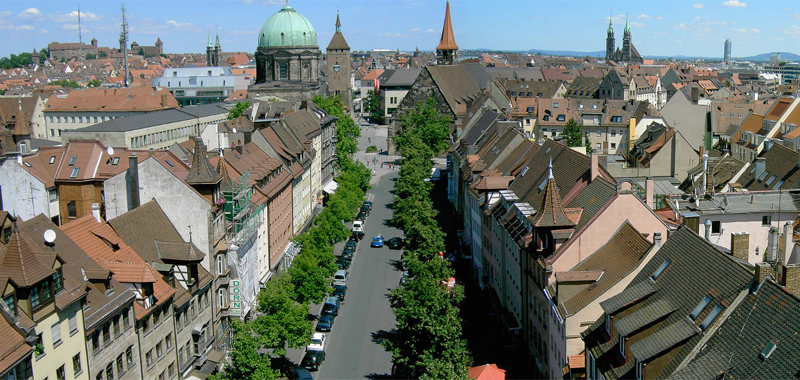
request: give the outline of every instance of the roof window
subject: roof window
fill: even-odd
[[[49,160],[49,164],[51,165],[54,164],[56,156],[51,156]]]
[[[111,163],[112,166],[114,166],[118,165],[119,161],[120,158],[118,157],[114,157]]]
[[[79,172],[79,168],[73,168],[73,169],[70,175],[70,178],[76,178]]]
[[[757,181],[760,182],[769,174],[769,171],[765,170],[759,177],[758,175]]]
[[[700,313],[705,309],[707,305],[711,302],[712,298],[710,295],[706,295],[692,312],[689,317],[693,320],[696,320]]]
[[[776,349],[777,348],[776,344],[772,343],[773,342],[768,342],[764,349],[762,351],[759,356],[762,360],[767,360]]]
[[[24,161],[23,164],[27,167],[32,167],[30,163],[26,161]]]
[[[173,163],[172,164],[169,160],[165,160],[166,163],[170,166],[174,168],[175,167]]]
[[[651,277],[652,280],[655,281],[657,280],[659,276],[663,273],[666,268],[670,265],[671,261],[670,259],[666,259],[656,270]]]
[[[72,156],[74,157],[71,157],[69,162],[68,165],[69,166],[74,166],[75,163],[77,159],[77,156]]]
[[[722,310],[722,306],[718,304],[715,307],[703,321],[700,326],[701,331],[705,331],[707,328],[715,319],[720,313]]]

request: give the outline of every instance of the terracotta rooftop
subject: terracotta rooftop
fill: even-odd
[[[601,270],[586,270],[582,271],[555,272],[556,282],[577,282],[596,281],[605,273]]]
[[[0,278],[8,279],[14,282],[18,287],[30,287],[43,280],[53,275],[55,272],[52,268],[44,265],[37,257],[27,242],[21,235],[15,223],[13,230],[7,245],[3,256],[0,260]]]
[[[550,166],[550,172],[546,183],[545,192],[540,205],[532,221],[533,225],[537,227],[573,227],[576,223],[568,217],[561,202],[561,197],[555,180],[552,173],[552,160]]]
[[[179,104],[172,94],[164,88],[156,90],[148,86],[111,89],[97,88],[77,89],[72,91],[67,95],[51,95],[46,103],[45,112],[79,112],[92,111],[99,112],[137,111],[142,112],[166,109],[178,108]]]

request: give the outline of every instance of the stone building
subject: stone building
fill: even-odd
[[[320,69],[321,54],[317,42],[317,34],[310,21],[287,4],[278,13],[274,14],[267,19],[259,32],[258,47],[255,54],[256,60],[256,83],[248,87],[248,97],[255,98],[266,98],[275,97],[287,100],[303,100],[312,98],[321,92]]]
[[[134,41],[131,45],[130,53],[137,54],[147,56],[158,56],[163,54],[163,44],[159,37],[153,46],[148,46],[140,45]]]
[[[65,43],[53,42],[48,45],[48,49],[51,59],[56,60],[64,59],[67,60],[74,58],[79,58],[84,57],[89,54],[97,55],[98,49],[97,40],[93,38],[90,45],[81,42],[75,43]]]
[[[350,48],[341,32],[341,21],[337,13],[336,25],[336,30],[326,50],[327,73],[328,95],[341,95],[347,107],[348,112],[352,112],[353,101],[352,88],[350,81],[351,75],[351,61]]]
[[[623,45],[621,50],[617,47],[615,51],[615,40],[613,28],[610,17],[609,19],[609,26],[607,31],[606,46],[606,54],[605,59],[607,60],[631,62],[642,62],[643,58],[635,47],[632,42],[630,28],[627,18],[623,38]]]
[[[457,61],[459,48],[455,41],[451,23],[449,2],[448,0],[446,7],[446,11],[441,39],[439,44],[436,49],[437,60],[437,64],[442,65],[454,65]]]

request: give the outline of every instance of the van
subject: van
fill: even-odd
[[[338,297],[330,296],[326,298],[326,299],[322,309],[322,314],[327,314],[331,315],[338,316],[339,307],[340,305],[340,301]]]
[[[345,283],[347,279],[347,271],[343,269],[342,269],[335,271],[334,278],[334,282],[337,283]]]

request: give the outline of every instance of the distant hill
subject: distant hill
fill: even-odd
[[[525,52],[531,54],[540,53],[543,55],[565,56],[582,57],[588,56],[598,58],[596,57],[605,58],[605,51],[584,52],[574,51],[568,51],[546,50],[541,50],[531,49]]]
[[[570,56],[578,58],[588,56],[603,59],[605,56],[605,51],[592,51],[588,52],[572,51],[548,50],[530,49],[526,51],[516,50],[506,52],[511,53],[523,53],[534,54],[539,53],[543,55],[564,56]],[[648,59],[663,59],[674,58],[680,60],[691,60],[704,59],[708,61],[721,61],[723,57],[709,57],[693,56],[677,55],[673,56],[653,55],[643,56]],[[770,61],[770,56],[778,53],[776,52],[772,52],[746,57],[734,57],[735,60],[744,61],[761,61],[766,62]],[[787,52],[780,52],[782,59],[793,61],[800,61],[800,55]],[[488,49],[470,49],[471,51],[486,52],[497,52],[499,51]]]
[[[736,57],[737,60],[762,61],[770,61],[770,56],[773,55],[778,54],[778,52],[772,52],[770,53],[766,53],[748,57]],[[780,52],[781,58],[787,60],[792,61],[796,61],[800,60],[800,56],[792,53],[786,52]]]

